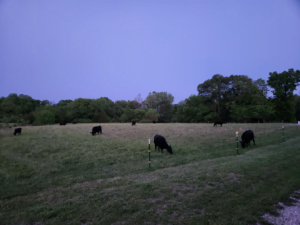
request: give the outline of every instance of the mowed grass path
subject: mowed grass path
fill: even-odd
[[[285,142],[282,141],[281,124],[225,124],[221,127],[215,127],[211,124],[138,124],[134,127],[129,124],[101,124],[104,134],[92,136],[90,132],[92,127],[100,124],[68,124],[64,126],[57,125],[33,127],[24,127],[20,136],[13,136],[13,129],[0,130],[0,224],[27,224],[35,222],[42,224],[188,224],[250,224],[260,220],[260,216],[266,212],[275,212],[274,203],[286,200],[291,192],[300,188],[300,126],[285,126]],[[239,138],[246,129],[252,129],[255,134],[256,145],[246,149],[239,149],[239,155],[236,154],[235,132],[239,131]],[[155,134],[162,134],[172,146],[174,154],[169,154],[165,149],[163,154],[154,151],[153,138]],[[148,168],[148,138],[151,138],[151,169]]]

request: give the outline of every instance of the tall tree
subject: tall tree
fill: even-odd
[[[300,81],[300,70],[289,69],[288,71],[283,71],[282,73],[272,72],[269,73],[268,85],[272,88],[272,92],[274,96],[273,100],[278,118],[283,121],[291,121],[295,120],[295,107],[294,96],[293,91],[296,90],[297,85]]]
[[[295,95],[295,114],[297,121],[300,121],[300,95]]]
[[[222,118],[221,117],[221,111],[223,107],[225,104],[226,95],[228,91],[229,85],[228,87],[229,81],[230,81],[228,77],[223,77],[223,76],[219,74],[215,74],[211,79],[207,80],[203,83],[198,85],[197,89],[198,91],[198,95],[201,95],[206,96],[214,102],[217,106],[217,111],[218,119]]]
[[[173,114],[173,108],[172,104],[174,100],[174,98],[170,93],[164,92],[158,92],[152,91],[154,92],[150,93],[149,94],[143,103],[148,109],[150,108],[155,109],[159,113],[159,117],[158,120],[162,122],[167,122],[171,121]]]

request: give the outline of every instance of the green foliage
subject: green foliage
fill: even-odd
[[[76,119],[77,123],[92,123],[92,120],[83,118],[79,119]]]
[[[128,101],[122,100],[114,102],[107,97],[103,97],[95,99],[89,99],[79,98],[74,100],[61,100],[56,105],[47,100],[42,101],[33,99],[27,95],[11,93],[6,97],[0,97],[0,120],[5,123],[38,124],[45,124],[41,111],[45,110],[51,112],[55,117],[55,123],[64,122],[68,123],[82,119],[91,122],[99,123],[114,122],[130,122],[133,120],[140,121],[144,120],[149,121],[155,120],[161,122],[205,122],[217,120],[223,120],[229,122],[235,122],[239,121],[248,122],[273,121],[291,121],[300,120],[300,104],[299,96],[294,96],[293,92],[300,81],[300,71],[290,69],[279,74],[276,72],[271,73],[267,83],[262,79],[253,80],[247,76],[243,75],[232,75],[227,77],[217,74],[197,86],[198,95],[192,95],[183,101],[173,105],[174,98],[171,93],[151,91],[143,102],[140,94],[132,101]],[[272,88],[273,97],[267,98],[268,86]]]
[[[146,113],[146,110],[144,109],[138,108],[134,110],[134,112],[135,116],[134,116],[136,121],[140,121],[141,120],[145,117]]]
[[[266,98],[263,94],[257,94],[253,96],[252,103],[250,109],[253,114],[252,113],[252,117],[258,119],[258,122],[260,118],[261,119],[265,122],[266,117],[267,118],[270,118],[274,113],[274,106],[270,100]]]
[[[33,123],[34,125],[38,125],[53,124],[55,123],[55,117],[54,113],[51,112],[47,110],[42,110],[38,112],[37,111],[34,122]]]
[[[154,109],[158,112],[159,116],[158,120],[162,122],[170,122],[173,116],[173,106],[172,104],[174,100],[174,97],[166,92],[157,92],[153,91],[151,94],[151,91],[143,103],[148,109]]]
[[[127,106],[126,106],[122,115],[120,118],[121,122],[131,122],[135,117],[135,111]]]
[[[216,74],[210,79],[201,84],[199,84],[197,88],[198,92],[198,95],[207,98],[202,100],[203,103],[196,107],[200,109],[200,105],[204,105],[209,106],[199,111],[202,113],[198,120],[218,120],[216,119],[229,120],[230,117],[233,121],[247,120],[253,117],[250,110],[250,106],[253,102],[253,95],[261,93],[261,95],[265,95],[267,90],[265,82],[261,78],[253,82],[252,79],[244,75],[232,75],[229,77],[224,77],[220,74]]]
[[[299,121],[300,121],[300,96],[299,95],[295,95],[295,104],[294,102],[295,106],[295,112],[296,120]]]
[[[274,94],[273,104],[274,102],[277,118],[283,121],[291,121],[295,120],[295,104],[293,91],[296,90],[296,86],[300,81],[300,70],[293,71],[295,70],[292,69],[287,70],[289,71],[284,71],[281,73],[277,73],[276,71],[272,73],[270,71],[269,75],[268,84],[272,89],[272,93]]]
[[[145,119],[149,121],[154,121],[152,120],[158,121],[159,116],[158,112],[154,109],[148,109],[148,110],[145,116]]]
[[[151,120],[143,119],[138,122],[140,123],[152,123],[154,121]]]

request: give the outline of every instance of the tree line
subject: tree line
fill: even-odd
[[[206,122],[218,120],[222,120],[228,122],[294,122],[300,120],[300,96],[293,93],[300,81],[300,71],[291,69],[280,73],[275,72],[270,73],[267,81],[262,79],[254,80],[244,75],[232,75],[227,77],[217,74],[197,86],[198,95],[193,95],[177,104],[173,104],[174,98],[171,93],[163,92],[150,92],[144,101],[140,94],[132,101],[119,100],[114,102],[107,97],[103,97],[96,99],[89,99],[79,98],[74,100],[61,100],[56,104],[46,100],[37,100],[27,95],[19,94],[11,94],[6,97],[0,97],[0,122],[5,123],[32,124],[36,125],[51,124],[65,122],[69,123],[72,122],[87,123],[92,122],[130,122],[134,120],[138,122],[151,122],[154,120],[160,122]],[[273,95],[268,98],[268,91],[271,91]]]

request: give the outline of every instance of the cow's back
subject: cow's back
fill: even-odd
[[[248,130],[243,133],[241,139],[242,137],[242,140],[246,142],[254,139],[254,134],[252,130]]]
[[[160,147],[165,147],[167,145],[166,141],[164,137],[160,135],[155,135],[154,137],[154,141],[155,145],[156,145]]]
[[[14,132],[14,135],[18,134],[17,133],[21,134],[22,128],[16,128]]]

